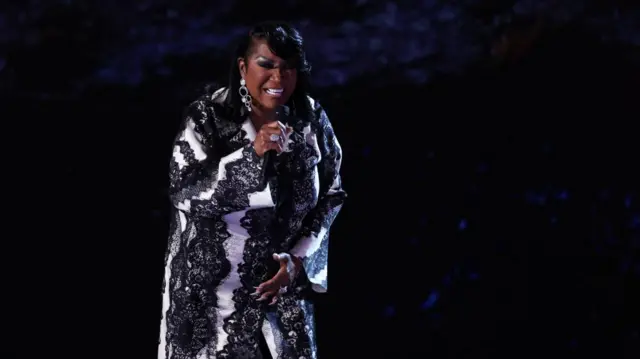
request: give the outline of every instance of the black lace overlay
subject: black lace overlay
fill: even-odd
[[[228,335],[228,342],[221,351],[218,352],[214,358],[236,359],[239,358],[260,358],[259,354],[259,341],[260,329],[265,316],[263,308],[264,304],[259,303],[250,295],[252,291],[242,286],[234,291],[233,296],[235,303],[235,310],[230,317],[226,318],[222,328]]]
[[[249,141],[245,139],[246,133],[233,121],[220,121],[212,126],[211,119],[217,105],[211,101],[202,99],[193,103],[188,107],[182,130],[175,141],[174,154],[170,163],[170,197],[175,207],[201,217],[211,217],[246,209],[249,203],[248,195],[265,188],[261,175],[262,159],[258,157]],[[220,164],[225,156],[233,156],[235,153],[235,158],[224,165],[225,173],[224,180],[218,181]],[[213,141],[219,131],[227,137],[227,142]],[[210,195],[202,196],[211,190],[215,185],[215,190]],[[200,159],[196,158],[196,151],[200,151]]]
[[[344,198],[339,176],[341,152],[325,113],[315,102],[316,118],[311,123],[292,117],[289,123],[293,128],[287,150],[275,158],[273,175],[265,182],[262,173],[263,160],[256,155],[246,129],[246,119],[226,118],[224,104],[207,95],[188,106],[181,131],[176,138],[170,168],[170,198],[175,208],[165,263],[166,277],[163,286],[165,312],[161,326],[165,333],[161,340],[160,357],[168,359],[219,358],[259,358],[258,345],[266,313],[275,313],[278,345],[282,352],[280,358],[316,358],[313,307],[308,297],[313,283],[326,287],[326,279],[319,279],[326,271],[328,240],[327,233],[341,206]],[[289,252],[293,254],[296,250],[302,253],[306,275],[299,276],[273,307],[251,295],[259,284],[271,278],[278,271],[278,264],[272,257],[272,253]],[[229,234],[229,220],[247,233],[241,237]],[[239,243],[244,246],[230,252],[225,243]],[[229,312],[217,311],[224,299]],[[233,277],[233,287],[225,284]]]
[[[283,359],[293,359],[306,358],[311,359],[317,357],[317,346],[314,333],[315,325],[313,307],[312,303],[305,298],[304,291],[300,290],[299,292],[291,293],[284,296],[278,303],[276,312],[279,326],[282,328],[283,344]]]
[[[328,261],[329,229],[339,212],[346,197],[346,193],[342,188],[340,174],[340,169],[342,158],[342,152],[326,113],[319,103],[315,102],[314,107],[316,115],[315,121],[309,124],[310,129],[297,132],[304,135],[304,141],[296,138],[294,148],[299,148],[300,155],[294,157],[298,159],[289,169],[293,183],[290,216],[286,233],[286,245],[293,254],[303,258],[303,262],[306,275],[313,283],[324,291],[328,285],[326,273]],[[319,189],[313,184],[318,176]],[[307,245],[318,241],[320,245]]]
[[[217,286],[228,274],[230,269],[228,261],[225,256],[222,242],[229,236],[226,232],[222,221],[203,220],[195,222],[188,222],[186,230],[182,233],[180,247],[171,263],[170,269],[172,274],[169,285],[171,296],[171,303],[167,316],[167,343],[173,347],[172,359],[194,358],[204,347],[208,352],[213,353],[216,333],[215,329],[216,319],[214,310],[217,300],[215,290]]]
[[[274,209],[258,209],[247,211],[241,222],[249,234],[250,238],[246,240],[243,255],[243,260],[240,264],[238,270],[242,286],[233,292],[233,300],[236,310],[232,315],[224,320],[223,328],[228,335],[228,342],[216,358],[253,358],[247,350],[251,349],[254,356],[257,352],[259,336],[267,307],[266,303],[257,302],[256,297],[250,295],[259,284],[271,278],[278,271],[278,263],[270,258],[273,251],[269,234],[271,224],[274,218]]]

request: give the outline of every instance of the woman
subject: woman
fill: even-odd
[[[170,172],[170,195],[174,208],[169,245],[166,257],[159,358],[262,358],[259,344],[263,337],[273,358],[313,358],[317,357],[314,333],[313,308],[308,299],[309,289],[324,293],[327,287],[327,257],[329,229],[345,198],[340,179],[341,150],[323,107],[306,94],[310,68],[303,51],[301,35],[287,24],[265,23],[255,27],[239,45],[235,55],[228,86],[203,96],[188,106],[181,131],[175,141]]]

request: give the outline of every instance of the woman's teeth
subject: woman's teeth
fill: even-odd
[[[278,96],[282,94],[283,90],[284,89],[266,89],[267,94],[275,96]]]

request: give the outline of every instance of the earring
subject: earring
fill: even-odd
[[[241,97],[241,101],[242,101],[249,112],[253,111],[252,110],[251,107],[251,103],[252,99],[246,86],[246,82],[245,79],[241,79],[240,82],[240,86],[238,90],[239,93]]]

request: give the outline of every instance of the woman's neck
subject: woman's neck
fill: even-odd
[[[256,106],[252,107],[252,111],[249,116],[253,124],[256,129],[260,129],[264,124],[272,122],[277,120],[277,116],[276,111],[266,111]]]

